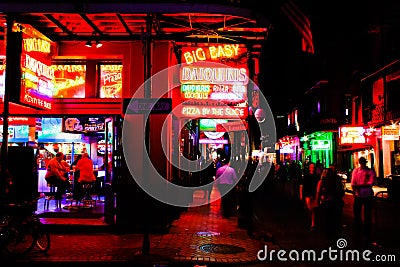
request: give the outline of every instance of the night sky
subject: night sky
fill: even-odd
[[[315,53],[311,54],[301,51],[301,39],[299,34],[281,11],[280,6],[283,1],[277,1],[264,13],[272,23],[272,28],[269,34],[260,59],[260,87],[267,98],[274,115],[285,115],[289,106],[294,107],[298,104],[305,92],[321,80],[328,80],[333,88],[339,87],[348,88],[353,80],[358,79],[372,72],[376,66],[382,65],[398,56],[397,40],[400,17],[396,16],[397,10],[400,10],[400,4],[392,1],[384,0],[380,1],[374,0],[358,1],[330,0],[324,1],[306,0],[294,2],[302,5],[302,10],[309,15],[313,37]],[[383,25],[386,38],[390,37],[396,39],[385,43],[389,48],[390,52],[380,47],[382,40],[381,35]],[[388,55],[380,56],[383,51]]]

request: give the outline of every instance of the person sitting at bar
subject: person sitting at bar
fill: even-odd
[[[64,168],[64,177],[68,179],[69,179],[69,176],[70,166],[66,160],[66,156],[64,155],[62,160],[61,163],[61,164]]]
[[[57,199],[61,199],[66,190],[69,186],[69,182],[67,178],[64,176],[65,170],[61,162],[63,160],[64,154],[61,152],[57,152],[55,158],[51,159],[47,165],[47,171],[45,175],[45,179],[49,185],[53,185],[57,187],[57,192],[56,197]]]
[[[89,190],[96,180],[96,178],[94,174],[93,162],[90,158],[88,154],[89,153],[83,153],[81,158],[78,162],[76,166],[75,171],[79,171],[79,175],[78,182],[81,187],[85,186],[87,190],[84,190],[87,192],[85,192],[83,197],[85,198],[89,198],[90,194]]]
[[[73,175],[73,180],[72,185],[73,183],[73,191],[72,198],[76,200],[80,200],[81,199],[83,195],[81,186],[78,184],[79,174],[81,172],[77,171],[76,170],[76,166],[79,161],[82,157],[82,156],[80,153],[76,158],[71,164],[70,169],[72,171]]]
[[[71,168],[73,170],[75,165],[75,168],[78,162],[82,157],[82,156],[80,153],[79,156],[78,154],[76,158],[71,164],[70,170]]]

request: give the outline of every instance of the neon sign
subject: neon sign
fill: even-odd
[[[24,50],[27,52],[36,52],[47,53],[47,54],[51,52],[51,43],[45,40],[37,38],[27,38],[23,40],[24,46]]]
[[[104,118],[96,118],[78,117],[80,118],[74,117],[67,117],[69,118],[64,118],[62,131],[64,132],[79,133],[86,132],[84,133],[91,132],[103,132],[105,129],[105,123]]]
[[[182,105],[178,108],[175,108],[173,112],[175,113],[178,112],[180,116],[195,118],[199,117],[214,118],[227,118],[238,119],[238,118],[242,119],[247,117],[247,107],[232,107],[224,106],[220,107],[216,106],[215,107],[209,106],[202,106],[186,105]]]
[[[400,128],[396,125],[392,126],[383,126],[381,132],[382,130],[382,140],[399,140],[400,130],[399,130]]]
[[[55,73],[53,96],[55,98],[81,98],[85,97],[85,85],[86,65],[82,64],[72,65],[58,65],[56,64],[51,66]]]
[[[220,84],[218,85],[213,85],[212,88],[212,93],[211,93],[209,98],[215,100],[220,100],[226,103],[229,102],[243,102],[245,97],[245,92],[239,93],[236,92],[238,87],[243,86],[241,85],[232,85]],[[245,87],[244,84],[243,87]]]
[[[218,132],[206,131],[204,133],[208,138],[213,139],[218,139],[222,137],[224,137],[222,136],[226,133],[222,132]]]
[[[106,150],[106,144],[104,139],[97,141],[97,153],[101,155],[104,155]],[[111,154],[112,150],[112,144],[108,143],[110,144],[107,144],[108,153]]]
[[[0,97],[2,98],[4,96],[5,86],[5,65],[2,61],[1,63],[0,66]]]
[[[365,144],[366,142],[365,131],[364,127],[340,127],[339,130],[339,138],[340,144]]]
[[[53,95],[54,83],[54,70],[51,66],[51,62],[55,48],[55,44],[46,37],[29,25],[17,24],[17,23],[13,25],[13,45],[17,45],[21,47],[21,55],[16,52],[15,56],[19,57],[20,61],[18,61],[18,69],[13,69],[10,71],[21,72],[21,83],[19,84],[20,90],[17,90],[10,92],[10,100],[13,102],[31,107],[50,110],[52,107],[51,99]]]
[[[311,143],[312,149],[313,150],[330,150],[331,148],[331,144],[330,140],[312,140],[312,145]]]
[[[294,149],[290,147],[286,146],[280,149],[280,151],[281,154],[290,154],[294,153]]]
[[[219,67],[216,68],[212,67],[202,67],[188,66],[186,67],[182,67],[180,75],[180,80],[182,84],[190,83],[195,84],[206,84],[213,83],[211,84],[228,83],[237,83],[245,85],[248,83],[247,69],[243,68]]]
[[[123,66],[122,64],[118,64],[116,65],[100,65],[101,76],[100,81],[100,97],[103,98],[121,98],[122,96],[122,70]]]
[[[196,84],[198,85],[190,84],[184,84],[181,86],[181,90],[182,96],[184,99],[208,99],[208,96],[211,90],[210,85]]]
[[[247,85],[249,81],[247,64],[238,59],[242,59],[244,54],[240,49],[239,45],[221,44],[209,45],[200,47],[189,47],[183,48],[183,56],[187,64],[180,67],[179,77],[181,85],[180,87],[181,107],[176,110],[177,115],[191,118],[198,117],[204,118],[229,119],[241,119],[247,115],[246,103],[247,99]],[[213,64],[213,61],[225,62],[225,64]]]
[[[216,131],[217,124],[225,123],[229,121],[225,119],[200,119],[199,122],[199,127],[201,131]]]
[[[228,144],[228,140],[222,139],[199,139],[199,143],[202,144]]]
[[[205,47],[200,47],[183,53],[183,56],[185,60],[186,64],[191,64],[199,61],[216,60],[220,58],[226,58],[237,57],[239,54],[240,49],[238,44],[224,44],[226,45],[221,45]]]
[[[9,126],[10,125],[28,125],[35,126],[36,122],[36,119],[32,117],[8,117]],[[0,125],[3,124],[3,118],[0,118]]]

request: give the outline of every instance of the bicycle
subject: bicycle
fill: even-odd
[[[37,203],[38,197],[33,200],[15,204],[16,203],[6,204],[4,207],[0,223],[0,238],[1,248],[7,253],[11,255],[20,255],[25,254],[32,250],[36,246],[41,251],[45,253],[50,249],[50,233],[41,222],[39,218],[35,213],[33,207]]]

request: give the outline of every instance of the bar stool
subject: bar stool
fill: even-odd
[[[43,194],[45,195],[44,200],[44,209],[49,209],[49,204],[51,200],[55,200],[56,202],[56,208],[59,209],[57,208],[61,209],[61,204],[62,200],[57,198],[57,186],[53,184],[48,184],[48,186],[50,189],[50,191]]]
[[[96,198],[94,199],[92,198],[93,190],[95,186],[95,183],[93,182],[89,183],[85,182],[82,183],[83,191],[83,197],[81,201],[84,205],[88,205],[91,207],[96,207]]]

